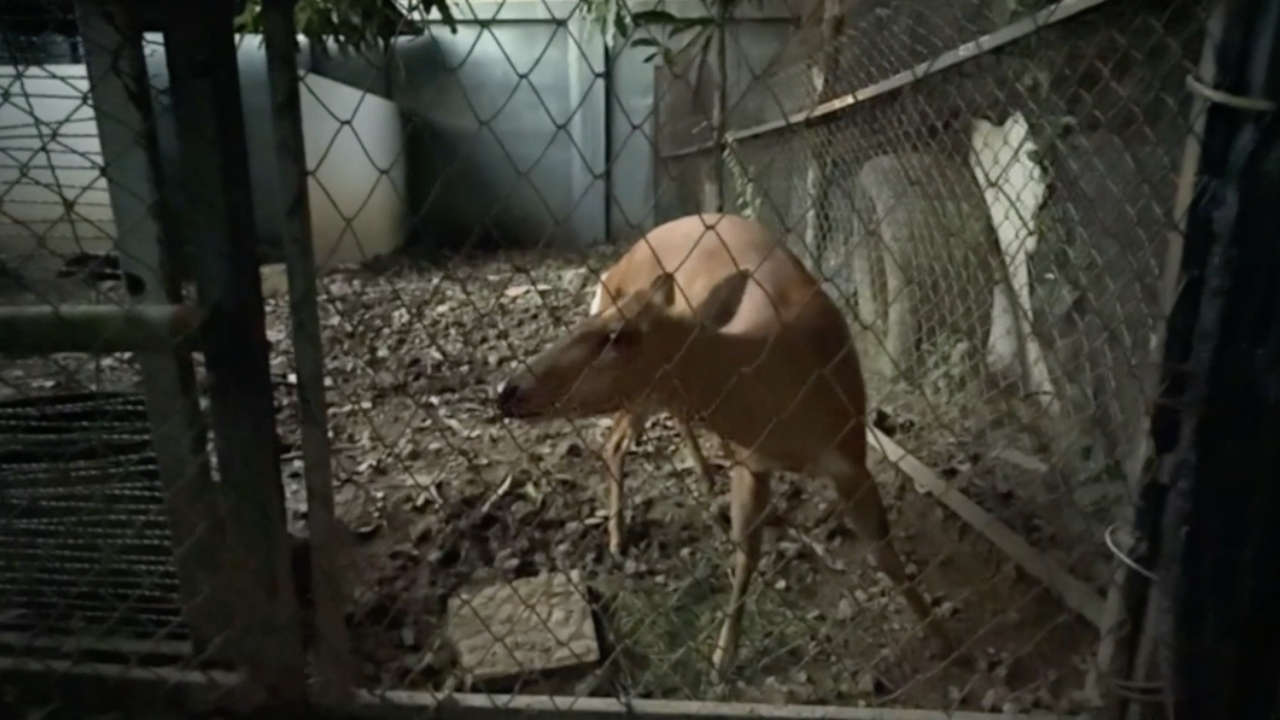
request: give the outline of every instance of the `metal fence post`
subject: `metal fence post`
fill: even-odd
[[[240,601],[238,654],[254,679],[283,702],[305,702],[301,622],[289,560],[289,549],[269,365],[261,282],[256,259],[257,241],[250,191],[247,150],[230,3],[202,3],[173,9],[164,18],[166,54],[179,139],[183,201],[182,235],[197,254],[195,276],[200,305],[207,315],[202,336],[219,473],[224,490],[229,533],[224,570],[227,581],[235,583]]]
[[[264,34],[271,91],[279,178],[285,213],[283,243],[287,268],[301,434],[306,489],[312,595],[317,636],[317,671],[324,700],[342,700],[354,679],[348,651],[349,640],[343,617],[345,586],[339,574],[338,557],[342,551],[334,506],[326,396],[324,386],[324,353],[321,337],[310,214],[297,59],[298,49],[294,19],[294,0],[268,0],[263,7]]]
[[[710,120],[714,150],[703,180],[701,211],[709,213],[725,212],[729,206],[725,201],[726,186],[725,179],[725,161],[728,102],[727,24],[729,15],[728,0],[715,0],[713,5],[714,21],[711,40],[707,48],[708,67],[712,68],[707,77],[713,84],[711,98],[712,103]]]
[[[160,198],[156,188],[154,120],[140,33],[126,3],[114,4],[109,10],[104,0],[76,0],[76,13],[84,46],[92,99],[117,231],[116,244],[122,271],[133,280],[127,285],[133,302],[143,306],[175,304],[182,299],[162,239]],[[138,355],[155,449],[164,486],[184,615],[190,627],[197,656],[204,653],[227,629],[227,618],[221,616],[214,579],[224,538],[208,464],[205,429],[199,410],[191,358],[184,350]]]
[[[1188,219],[1183,273],[1187,280],[1181,322],[1171,327],[1170,342],[1186,359],[1186,383],[1179,410],[1166,420],[1177,425],[1178,444],[1168,504],[1165,510],[1157,615],[1151,622],[1165,631],[1157,655],[1165,672],[1171,716],[1206,718],[1271,717],[1277,713],[1276,677],[1280,669],[1280,578],[1273,556],[1280,534],[1275,518],[1280,514],[1280,456],[1274,443],[1280,420],[1276,353],[1279,321],[1276,278],[1280,275],[1280,257],[1275,244],[1280,227],[1273,205],[1280,188],[1280,119],[1275,112],[1280,101],[1280,1],[1260,0],[1228,4],[1216,56],[1214,85],[1192,81],[1191,90],[1209,100],[1198,183]]]
[[[1107,597],[1107,616],[1102,627],[1097,661],[1089,679],[1088,693],[1101,693],[1104,684],[1115,684],[1117,680],[1127,681],[1144,634],[1142,630],[1144,608],[1149,598],[1150,580],[1142,573],[1133,571],[1117,560],[1117,570]],[[1162,269],[1160,307],[1166,317],[1170,316],[1180,282],[1186,217],[1195,190],[1207,99],[1198,96],[1193,99],[1189,113],[1189,132],[1184,148],[1173,208],[1173,218],[1177,226],[1171,233]],[[1141,518],[1158,518],[1159,510],[1152,506],[1144,487],[1157,489],[1165,479],[1156,460],[1150,423],[1144,423],[1126,461],[1125,473],[1129,480],[1132,496],[1144,498],[1130,523],[1137,537],[1131,552],[1140,567],[1150,567],[1158,555],[1157,526]],[[1198,71],[1199,81],[1213,84],[1215,75],[1213,54],[1218,43],[1225,5],[1216,2],[1208,19]],[[1107,717],[1124,718],[1130,699],[1108,688]],[[1165,349],[1163,327],[1153,346],[1151,375],[1158,381],[1159,367]],[[1152,382],[1154,395],[1162,392],[1157,382]],[[1163,497],[1155,502],[1162,507]]]

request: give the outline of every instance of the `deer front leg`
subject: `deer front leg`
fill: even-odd
[[[731,471],[731,538],[735,547],[730,606],[712,658],[713,668],[717,682],[724,682],[736,656],[746,595],[752,576],[758,565],[761,550],[763,518],[770,502],[770,480],[767,473],[752,470],[740,461]]]
[[[696,470],[700,477],[704,490],[710,498],[715,496],[715,484],[713,472],[701,449],[698,439],[690,423],[683,415],[673,413],[673,420],[681,436]]]
[[[619,558],[622,554],[625,534],[623,473],[625,456],[636,438],[643,430],[648,414],[645,410],[634,411],[622,410],[614,414],[612,422],[612,429],[603,449],[603,453],[609,476],[608,511],[607,528],[610,552]]]

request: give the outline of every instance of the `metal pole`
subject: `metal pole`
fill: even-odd
[[[312,592],[318,645],[316,669],[324,704],[341,704],[354,682],[354,668],[348,655],[349,641],[343,615],[346,594],[337,562],[343,547],[335,515],[324,377],[324,354],[320,330],[314,250],[312,240],[297,56],[299,51],[294,23],[294,0],[266,0],[262,8],[281,196],[284,200],[283,244],[288,280],[306,492]]]
[[[724,212],[726,205],[724,200],[725,190],[725,156],[727,120],[726,116],[728,83],[727,64],[727,0],[714,0],[714,23],[709,50],[712,70],[709,74],[715,82],[711,111],[712,151],[711,164],[704,178],[702,212]]]
[[[168,5],[164,34],[171,94],[179,140],[184,215],[181,230],[196,254],[195,277],[199,304],[206,317],[200,334],[209,380],[209,397],[219,472],[229,525],[224,570],[227,582],[234,583],[240,633],[236,653],[252,679],[278,701],[297,706],[306,702],[301,624],[291,568],[267,343],[243,115],[230,2],[202,2]]]
[[[1280,310],[1280,254],[1274,241],[1280,230],[1273,199],[1280,194],[1280,126],[1275,111],[1280,95],[1280,0],[1238,0],[1228,3],[1215,53],[1215,79],[1190,79],[1189,89],[1208,100],[1198,176],[1188,218],[1182,266],[1183,286],[1170,317],[1164,367],[1166,392],[1153,418],[1153,438],[1169,471],[1159,537],[1161,549],[1148,627],[1172,717],[1201,718],[1273,717],[1278,711],[1275,677],[1280,677],[1280,574],[1273,555],[1280,537],[1280,450],[1274,442],[1280,427]]]
[[[153,110],[138,21],[129,4],[111,4],[98,0],[76,0],[76,14],[83,44],[91,94],[117,235],[115,244],[134,305],[170,305],[181,301],[179,284],[166,251],[163,202],[156,184],[158,157]],[[200,413],[194,371],[189,352],[172,351],[138,354],[155,451],[165,492],[165,506],[174,545],[174,562],[180,585],[179,596],[197,655],[207,654],[210,645],[222,638],[230,625],[215,582],[225,537],[207,457],[207,431]]]
[[[1118,561],[1107,599],[1107,616],[1102,625],[1099,648],[1086,690],[1090,696],[1108,693],[1105,717],[1118,719],[1127,715],[1130,699],[1124,694],[1112,692],[1117,680],[1125,681],[1131,690],[1143,685],[1151,642],[1150,633],[1143,628],[1151,588],[1149,579]],[[1160,284],[1160,309],[1166,319],[1171,315],[1181,279],[1185,224],[1196,182],[1207,101],[1204,97],[1193,97],[1189,114],[1189,132],[1184,148],[1180,174],[1173,205],[1173,218],[1178,230],[1170,233]],[[1150,424],[1143,424],[1141,436],[1135,438],[1124,466],[1131,497],[1146,499],[1150,496],[1142,491],[1145,484],[1160,487],[1168,473],[1160,474],[1160,463],[1153,460]],[[1226,6],[1218,1],[1207,19],[1198,75],[1201,80],[1212,84],[1215,78],[1214,53],[1218,45]],[[1158,556],[1153,538],[1156,533],[1160,510],[1156,510],[1148,522],[1140,522],[1137,512],[1131,520],[1135,537],[1131,553],[1140,567],[1150,567]],[[1153,371],[1158,373],[1157,365],[1165,352],[1165,328],[1161,328],[1153,346]],[[1160,392],[1156,382],[1144,379],[1143,387],[1153,387]],[[1155,510],[1147,506],[1138,512]]]

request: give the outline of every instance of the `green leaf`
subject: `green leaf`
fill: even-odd
[[[692,22],[681,25],[671,30],[668,34],[668,39],[673,39],[680,35],[691,31],[713,26],[715,22],[711,19],[705,18],[697,22]]]
[[[434,4],[428,8],[427,16],[429,16],[429,9],[434,8],[439,14],[441,19],[451,31],[451,34],[457,34],[458,28],[456,18],[453,14],[447,0],[443,0]]]
[[[295,11],[295,25],[299,33],[316,42],[332,42],[342,48],[360,51],[379,49],[385,51],[396,36],[423,34],[424,24],[416,19],[411,19],[395,0],[297,0]],[[249,0],[244,10],[236,20],[236,29],[240,32],[261,32],[260,8],[262,0]],[[441,20],[453,33],[457,33],[457,24],[447,0],[423,0],[420,6],[428,15],[434,8]]]
[[[630,22],[624,13],[618,12],[614,17],[613,21],[615,33],[620,37],[627,38],[631,32]]]
[[[650,47],[659,48],[663,46],[663,43],[654,38],[643,37],[639,38],[635,38],[630,44],[635,47]]]
[[[679,22],[682,19],[668,11],[662,10],[648,10],[636,12],[631,14],[631,19],[634,25],[638,27],[645,25],[660,24],[667,24]]]

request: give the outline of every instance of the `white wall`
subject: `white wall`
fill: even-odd
[[[20,67],[0,66],[0,84],[7,92],[0,99],[0,257],[8,266],[39,277],[58,270],[62,257],[80,252],[109,252],[116,234],[85,67],[79,63]],[[313,238],[318,264],[351,263],[392,251],[403,243],[406,222],[404,153],[399,113],[394,103],[310,73],[302,81],[303,128],[309,169],[315,172],[309,184]],[[264,51],[257,36],[241,40],[238,54],[258,233],[265,238],[279,238],[282,218]],[[175,181],[175,131],[168,110],[168,80],[160,37],[147,37],[147,62],[153,85],[164,175],[160,185]]]
[[[402,126],[396,104],[313,73],[302,80],[301,94],[304,140],[309,176],[309,197],[313,243],[318,266],[356,262],[392,252],[403,242],[406,225],[406,169]]]
[[[108,250],[116,232],[105,181],[101,174],[102,156],[92,107],[86,102],[89,85],[84,65],[61,64],[21,68],[0,66],[0,86],[6,91],[0,102],[0,258],[11,268],[28,268],[39,273],[61,265],[58,255]]]

